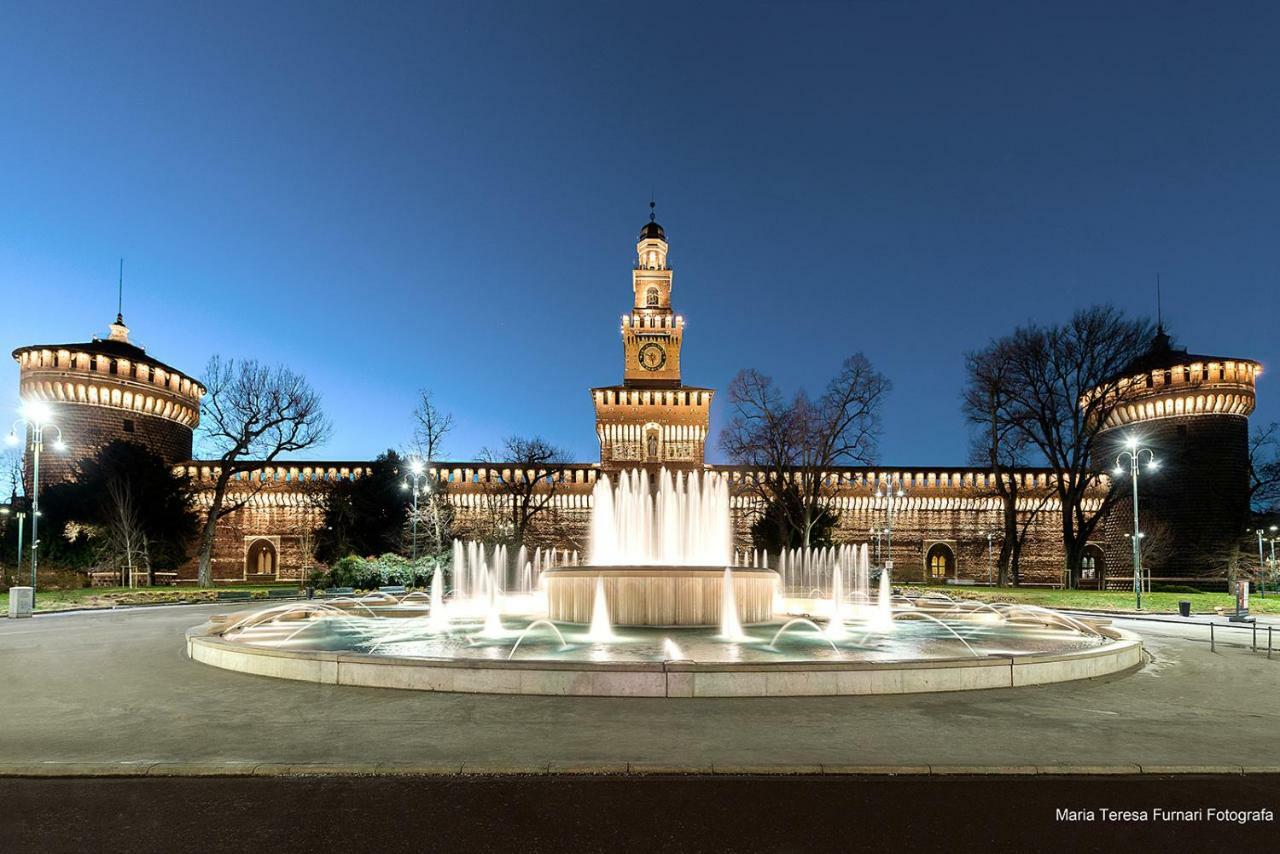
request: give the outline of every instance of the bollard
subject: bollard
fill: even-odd
[[[32,617],[34,605],[34,588],[27,586],[14,586],[9,589],[9,616],[12,619]]]
[[[1256,620],[1253,624],[1252,641],[1252,650],[1250,651],[1257,652],[1257,625]]]
[[[1214,624],[1211,622],[1210,624],[1211,652],[1216,651],[1214,635]]]
[[[1268,626],[1267,656],[1270,660],[1272,656],[1272,627]]]

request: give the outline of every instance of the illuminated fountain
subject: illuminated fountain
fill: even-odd
[[[743,624],[764,623],[773,617],[774,594],[780,580],[778,574],[764,566],[740,566],[727,573],[733,556],[728,477],[717,473],[673,473],[663,468],[652,483],[647,470],[622,471],[614,483],[607,474],[598,478],[592,494],[589,565],[552,568],[544,573],[550,619],[574,623],[590,623],[597,590],[604,589],[614,626],[714,626],[722,624],[722,603],[730,597],[736,605],[737,619]]]
[[[934,592],[915,595],[896,589],[887,568],[873,576],[865,543],[788,550],[771,555],[751,549],[734,552],[727,476],[720,474],[629,471],[599,478],[594,488],[588,560],[583,564],[574,551],[454,541],[448,575],[437,567],[428,592],[372,592],[227,615],[189,633],[188,654],[202,662],[252,673],[352,685],[389,685],[441,691],[667,697],[784,694],[860,694],[1007,687],[1103,675],[1137,666],[1142,652],[1138,639],[1106,626],[1030,606],[959,600]],[[787,673],[786,679],[761,678],[761,671]]]

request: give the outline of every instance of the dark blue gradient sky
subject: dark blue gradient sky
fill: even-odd
[[[588,386],[621,380],[618,316],[628,309],[631,254],[652,191],[672,245],[676,307],[686,316],[685,381],[723,389],[738,368],[756,366],[789,387],[819,388],[846,354],[861,350],[893,380],[880,458],[888,464],[961,464],[968,451],[958,400],[964,352],[1026,320],[1053,322],[1096,300],[1151,313],[1156,272],[1163,274],[1167,325],[1193,351],[1254,357],[1276,372],[1280,198],[1280,15],[1275,4],[696,3],[198,4],[59,4],[0,1],[0,341],[6,347],[103,335],[114,312],[116,258],[125,256],[125,319],[152,355],[197,375],[211,352],[283,362],[305,373],[322,392],[336,429],[316,458],[365,458],[408,437],[415,389],[428,386],[459,422],[448,451],[463,458],[511,433],[542,433],[587,462],[598,458]],[[1280,418],[1280,385],[1266,374],[1256,421]],[[16,408],[17,366],[5,360],[0,408]]]

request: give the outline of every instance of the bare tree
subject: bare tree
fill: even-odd
[[[198,577],[200,585],[212,584],[211,556],[218,520],[241,509],[263,486],[259,483],[232,502],[226,502],[227,487],[236,476],[255,470],[285,454],[301,451],[322,443],[328,435],[329,424],[322,411],[320,398],[303,377],[281,366],[269,367],[252,360],[223,360],[215,355],[207,364],[204,382],[207,392],[203,402],[200,429],[202,441],[218,455],[218,466],[209,508],[201,536]]]
[[[1259,513],[1265,513],[1275,511],[1280,500],[1280,422],[1272,422],[1265,426],[1256,428],[1250,440],[1249,451],[1250,473],[1250,503],[1253,510]]]
[[[832,466],[873,463],[880,429],[879,407],[891,387],[889,380],[876,371],[861,353],[846,358],[820,398],[812,400],[802,389],[786,404],[772,379],[752,369],[742,370],[727,388],[731,409],[730,424],[721,432],[720,447],[732,461],[757,470],[747,483],[767,505],[775,505],[806,547],[817,524],[834,512],[828,480]]]
[[[1042,500],[1029,511],[1023,511],[1023,520],[1019,522],[1019,509],[1022,487],[1016,471],[1026,466],[1030,442],[1018,422],[1019,415],[1013,407],[1010,361],[1001,343],[996,342],[986,349],[966,355],[967,384],[963,393],[963,410],[976,432],[971,457],[990,471],[1002,508],[1002,535],[998,565],[997,586],[1005,586],[1011,581],[1016,586],[1020,581],[1020,557],[1030,525],[1046,502]]]
[[[1078,580],[1086,544],[1118,496],[1114,484],[1100,503],[1087,500],[1105,481],[1095,462],[1099,431],[1117,407],[1130,380],[1127,369],[1147,348],[1153,331],[1149,322],[1128,319],[1111,306],[1096,306],[1077,312],[1067,323],[1052,327],[1027,326],[992,344],[1003,363],[1007,404],[996,412],[1027,440],[1028,446],[1055,472],[1053,485],[1059,502],[1067,584],[1074,587]]]
[[[122,569],[122,584],[131,588],[138,586],[138,573],[150,580],[150,553],[148,539],[134,495],[131,482],[127,477],[115,477],[106,484],[105,503],[106,535],[103,541],[103,557],[115,566]]]
[[[414,453],[428,463],[435,463],[444,457],[444,442],[454,426],[453,414],[444,412],[438,408],[430,391],[422,388],[419,393],[419,400],[414,412]],[[444,493],[447,488],[447,480],[438,477],[432,484],[425,506],[419,506],[419,521],[429,517],[435,540],[435,554],[440,555],[444,550],[445,523],[449,514]]]
[[[482,449],[479,459],[498,472],[498,480],[490,482],[487,494],[496,515],[503,514],[509,522],[509,533],[514,543],[523,543],[527,532],[534,520],[552,508],[563,481],[563,472],[568,460],[565,452],[541,437],[511,436],[504,440],[502,449],[498,452]]]
[[[6,448],[0,454],[0,500],[19,495],[25,494],[24,467],[24,453],[22,447]]]

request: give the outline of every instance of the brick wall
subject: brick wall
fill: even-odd
[[[159,417],[94,405],[60,401],[57,405],[56,423],[68,448],[65,453],[56,451],[52,443],[57,432],[46,428],[44,450],[41,455],[41,484],[45,486],[68,479],[73,475],[79,461],[95,457],[104,446],[117,439],[132,441],[150,449],[170,464],[189,459],[192,452],[193,435],[190,427]],[[26,467],[27,489],[31,484],[30,448],[28,443],[28,463]]]

